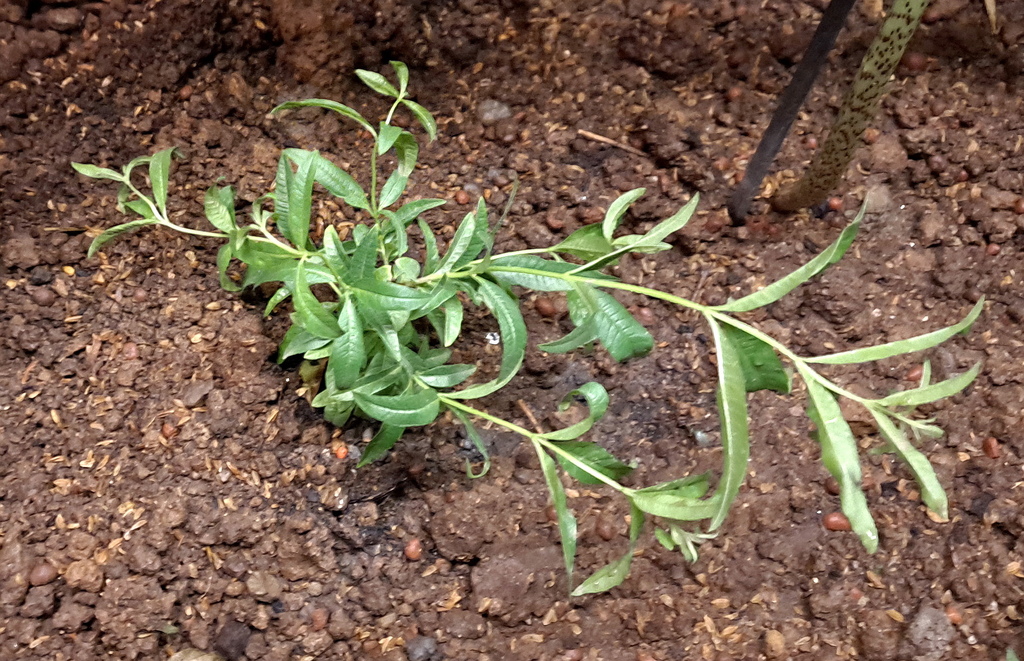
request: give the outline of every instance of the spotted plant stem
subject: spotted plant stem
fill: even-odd
[[[845,171],[859,142],[861,134],[876,113],[879,101],[885,92],[887,84],[919,24],[929,0],[895,0],[893,7],[865,56],[855,81],[823,146],[816,154],[805,174],[798,182],[780,191],[772,200],[773,207],[781,211],[792,211],[818,204],[835,188]]]

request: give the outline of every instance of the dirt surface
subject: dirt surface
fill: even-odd
[[[1021,650],[1024,540],[1024,289],[1024,119],[1022,115],[1024,0],[1000,0],[1001,31],[992,35],[980,0],[936,0],[834,207],[819,215],[776,216],[760,200],[746,226],[729,227],[724,205],[825,2],[668,1],[165,0],[151,3],[0,1],[0,635],[2,659],[159,659],[191,646],[234,659],[544,660],[1001,659],[1009,645]],[[259,318],[265,291],[236,297],[218,289],[214,244],[149,230],[84,259],[91,235],[119,221],[111,188],[74,176],[70,160],[115,166],[164,146],[180,146],[171,198],[184,223],[200,224],[202,191],[223,176],[249,202],[269,186],[280,147],[319,148],[340,163],[364,163],[368,138],[324,113],[266,114],[279,101],[320,95],[380,113],[350,72],[357,66],[380,70],[389,58],[410,63],[415,97],[439,116],[442,139],[425,149],[410,193],[451,199],[430,221],[449,228],[467,210],[461,190],[501,208],[514,173],[522,181],[502,247],[544,246],[600,215],[611,198],[636,186],[649,188],[627,222],[644,229],[700,191],[701,209],[667,254],[622,263],[621,277],[716,303],[777,278],[821,251],[866,197],[870,211],[851,254],[814,283],[750,318],[807,355],[896,339],[954,322],[982,295],[989,301],[973,332],[927,354],[941,378],[984,360],[983,374],[965,393],[930,408],[949,435],[924,444],[951,496],[951,522],[929,520],[907,470],[886,455],[864,454],[865,482],[881,536],[880,552],[868,556],[851,533],[826,531],[821,516],[838,509],[797,394],[753,396],[751,473],[721,536],[705,545],[695,565],[645,540],[628,581],[607,595],[569,600],[540,470],[512,436],[488,433],[497,459],[489,477],[471,482],[462,472],[468,444],[446,421],[408,437],[385,462],[353,472],[364,428],[332,429],[297,395],[296,373],[271,361],[283,320]],[[638,464],[636,484],[714,468],[720,460],[708,336],[692,315],[655,304],[638,311],[660,344],[650,357],[621,366],[603,354],[571,358],[533,354],[509,390],[484,401],[490,411],[527,425],[521,399],[547,424],[560,396],[594,377],[609,387],[613,405],[595,438]],[[879,19],[864,2],[781,156],[772,187],[799,172],[827,125]],[[607,493],[577,488],[569,500],[580,518],[582,571],[601,565],[625,549],[625,509]],[[843,384],[880,394],[907,385],[921,356],[831,372]],[[495,361],[484,318],[471,323],[465,349],[468,360]],[[554,338],[566,325],[537,315],[532,297],[524,305],[536,343]],[[619,141],[627,150],[580,136],[581,129]],[[322,203],[318,215],[336,220],[338,208]],[[879,441],[861,424],[863,447]]]

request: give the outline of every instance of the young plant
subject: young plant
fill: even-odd
[[[397,88],[378,73],[357,71],[364,84],[393,101],[385,119],[376,126],[347,105],[320,99],[286,103],[274,110],[315,107],[333,111],[357,123],[374,138],[366,187],[319,152],[286,148],[281,155],[273,191],[255,201],[248,222],[237,219],[231,187],[211,188],[205,198],[206,217],[215,230],[196,230],[170,222],[166,207],[172,149],[132,161],[120,171],[74,163],[78,173],[119,182],[118,206],[142,217],[102,232],[91,245],[90,255],[122,233],[148,224],[225,241],[216,259],[222,285],[230,291],[270,282],[281,283],[265,307],[267,315],[291,298],[291,326],[280,345],[279,360],[302,355],[307,379],[319,389],[312,401],[334,425],[345,425],[353,415],[379,422],[378,431],[363,451],[360,466],[384,457],[408,428],[429,425],[446,411],[461,423],[485,461],[477,472],[467,463],[467,473],[476,478],[488,470],[487,449],[475,425],[481,420],[524,436],[535,448],[556,511],[566,568],[571,586],[577,538],[575,518],[568,506],[563,477],[610,488],[626,499],[632,512],[627,553],[574,587],[577,595],[607,590],[624,580],[646,519],[658,519],[657,540],[694,560],[698,543],[717,534],[746,477],[749,452],[747,394],[764,388],[788,394],[793,386],[784,359],[806,385],[809,418],[815,422],[824,465],[840,483],[842,507],[865,548],[874,552],[879,539],[862,490],[857,441],[840,411],[837,397],[848,398],[870,411],[888,445],[908,466],[920,485],[924,503],[939,517],[947,518],[947,499],[929,462],[908,438],[942,434],[932,421],[914,418],[907,409],[957,393],[973,380],[980,367],[933,385],[926,375],[919,387],[872,400],[850,392],[817,371],[817,365],[861,363],[931,348],[969,328],[983,308],[980,302],[959,324],[914,338],[817,357],[804,357],[735,315],[770,305],[841,258],[854,240],[859,217],[825,251],[789,275],[759,291],[718,306],[708,306],[658,290],[623,282],[606,271],[625,254],[667,251],[666,239],[686,224],[697,207],[698,197],[644,234],[621,234],[618,229],[629,207],[645,190],[628,191],[611,204],[601,223],[585,226],[552,247],[494,253],[498,223],[490,223],[482,200],[464,218],[444,248],[421,214],[443,204],[443,199],[424,199],[398,204],[417,159],[418,145],[410,132],[391,123],[398,108],[409,109],[432,140],[436,135],[435,119],[407,96],[408,70],[394,61]],[[563,293],[575,329],[560,339],[540,345],[542,351],[563,354],[598,342],[619,362],[649,353],[655,345],[651,336],[611,294],[618,289],[696,310],[708,325],[716,346],[723,468],[713,490],[710,475],[689,476],[642,488],[624,486],[621,479],[633,470],[593,440],[582,440],[607,409],[610,397],[600,383],[587,383],[566,395],[562,408],[582,400],[588,411],[584,419],[562,430],[534,432],[472,404],[508,384],[523,363],[528,338],[517,292],[526,290]],[[486,308],[497,321],[503,353],[490,380],[473,379],[476,366],[449,362],[469,303]],[[316,183],[363,217],[365,221],[311,230],[311,202]],[[148,165],[150,192],[145,192],[133,181],[134,167]],[[394,153],[395,167],[378,188],[381,157]],[[409,257],[410,235],[419,233],[423,259]],[[247,267],[239,284],[231,275],[235,259]]]

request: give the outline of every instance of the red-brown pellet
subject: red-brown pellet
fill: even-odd
[[[950,623],[954,626],[959,626],[963,621],[962,615],[957,607],[952,604],[946,605],[945,613]]]
[[[982,448],[985,455],[992,459],[1000,458],[1001,452],[999,441],[994,437],[987,437],[982,444]]]
[[[731,102],[737,101],[743,94],[742,88],[735,86],[728,88],[725,94],[726,99]]]
[[[609,541],[615,538],[617,533],[614,521],[610,517],[602,515],[597,520],[595,524],[595,531],[598,536],[605,541]]]
[[[912,382],[919,382],[923,374],[923,365],[916,365],[909,370],[908,370],[905,376],[905,380]]]
[[[542,317],[551,318],[558,316],[558,311],[557,307],[552,299],[547,297],[539,297],[534,301],[534,306],[536,310]]]
[[[876,143],[880,137],[881,133],[879,129],[875,128],[867,128],[864,132],[863,136],[864,142],[870,145]]]
[[[840,492],[840,486],[837,480],[833,477],[826,478],[825,487],[827,492],[833,495],[838,495]]]
[[[911,51],[905,54],[902,60],[902,64],[908,72],[915,73],[923,72],[928,67],[928,59],[923,53]]]
[[[1013,205],[1013,209],[1015,213],[1020,215],[1024,215],[1024,198],[1017,198]]]
[[[829,198],[827,205],[829,210],[834,212],[838,212],[843,210],[843,198],[836,196]]]
[[[413,538],[406,543],[404,550],[405,557],[410,561],[419,561],[422,557],[423,552],[422,543],[418,538]]]
[[[463,205],[469,204],[471,199],[469,194],[464,190],[459,190],[455,195],[455,200],[458,204]]]
[[[179,89],[178,95],[180,100],[187,100],[191,97],[193,93],[193,89],[191,85],[185,85]]]
[[[807,149],[812,150],[817,149],[819,144],[818,139],[814,136],[807,136],[804,140],[804,145]]]
[[[137,344],[133,342],[127,342],[122,348],[122,356],[127,360],[134,360],[139,358],[139,349]]]
[[[548,521],[553,523],[558,521],[558,517],[557,512],[554,506],[550,505],[545,508],[545,515]]]
[[[142,303],[146,301],[148,297],[147,291],[141,288],[136,288],[132,295],[132,300],[137,303]]]
[[[41,287],[37,288],[33,288],[30,293],[32,300],[38,305],[42,307],[48,307],[54,304],[56,300],[56,295],[53,290],[47,287]]]
[[[161,426],[161,434],[165,439],[169,439],[173,438],[178,435],[179,429],[174,425],[168,422],[164,422]]]
[[[317,608],[312,611],[310,615],[311,627],[313,631],[319,631],[324,629],[328,623],[329,615],[328,611],[323,608]]]
[[[52,565],[47,562],[43,562],[34,566],[29,573],[29,583],[33,586],[40,586],[48,584],[57,578],[58,572]]]
[[[991,243],[986,246],[986,253],[990,256],[997,256],[1001,251],[1001,247],[999,244]]]
[[[850,531],[852,527],[847,517],[840,512],[832,512],[825,515],[822,520],[823,525],[827,530],[834,531]]]

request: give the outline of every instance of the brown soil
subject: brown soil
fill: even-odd
[[[884,107],[875,141],[861,150],[841,193],[844,211],[781,218],[760,201],[745,227],[729,227],[723,207],[824,2],[666,1],[173,0],[43,3],[0,0],[0,328],[0,659],[160,659],[183,647],[217,651],[228,659],[492,659],[641,661],[647,659],[996,659],[1022,640],[1024,321],[1022,88],[1024,0],[1000,0],[1001,32],[991,35],[981,0],[936,0]],[[751,473],[724,531],[692,566],[647,539],[625,584],[606,595],[568,600],[541,473],[512,437],[490,433],[497,459],[489,477],[471,482],[462,473],[465,439],[446,421],[407,438],[387,461],[357,473],[331,447],[359,447],[364,429],[332,430],[296,393],[296,375],[270,361],[283,322],[260,320],[261,296],[236,297],[218,289],[212,243],[147,230],[86,261],[89,229],[114,225],[113,189],[73,175],[70,160],[116,166],[163,146],[181,147],[172,197],[186,222],[199,223],[201,192],[223,175],[249,202],[270,183],[281,146],[319,147],[341,163],[363,163],[367,138],[323,113],[266,115],[281,100],[322,95],[379,113],[350,72],[356,66],[379,69],[391,58],[411,64],[415,97],[439,116],[443,138],[425,150],[411,193],[452,199],[431,221],[451,225],[466,211],[454,199],[461,188],[501,206],[513,170],[522,182],[503,247],[543,246],[590,220],[622,190],[649,188],[629,220],[643,229],[700,190],[701,210],[668,254],[623,263],[621,276],[714,303],[778,277],[825,247],[865,197],[870,210],[852,254],[822,277],[752,319],[807,354],[900,338],[957,321],[981,295],[989,302],[973,333],[928,353],[939,377],[984,360],[984,373],[965,393],[930,408],[949,435],[924,444],[951,496],[951,522],[930,521],[906,469],[885,455],[865,455],[865,481],[882,539],[880,552],[868,556],[851,533],[825,531],[820,518],[837,509],[797,395],[754,395]],[[651,357],[616,366],[604,353],[574,359],[534,355],[509,390],[484,402],[492,412],[526,424],[518,399],[543,416],[573,386],[596,377],[608,386],[614,405],[595,436],[621,456],[639,461],[637,483],[714,468],[719,459],[708,341],[697,318],[657,304],[644,314],[661,346]],[[821,136],[877,24],[866,5],[840,40],[828,73],[779,159],[785,180],[810,157],[806,138]],[[570,500],[580,517],[582,570],[592,569],[625,549],[625,510],[610,494],[578,489]],[[832,373],[842,382],[879,394],[905,384],[920,356]],[[485,127],[477,111],[488,98],[508,104],[512,116]],[[560,329],[524,305],[537,342],[552,338]],[[478,360],[493,359],[480,330],[466,337]],[[631,146],[627,151],[579,136],[581,128]],[[415,538],[423,557],[410,561],[403,551]]]

